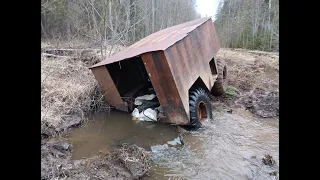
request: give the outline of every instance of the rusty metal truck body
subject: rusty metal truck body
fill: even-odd
[[[164,122],[172,124],[185,125],[189,123],[190,116],[189,103],[189,91],[192,86],[200,86],[210,92],[217,78],[217,72],[216,55],[220,47],[220,44],[217,37],[214,25],[210,17],[205,17],[161,30],[150,35],[137,42],[125,49],[91,67],[90,68],[103,91],[106,102],[117,109],[124,111],[129,111],[129,105],[126,99],[134,98],[134,92],[145,84],[151,84],[162,107],[167,118]]]

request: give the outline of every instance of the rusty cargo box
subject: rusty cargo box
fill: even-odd
[[[161,30],[150,35],[135,43],[124,50],[90,67],[104,94],[106,102],[117,109],[124,111],[131,111],[128,99],[135,98],[135,94],[140,88],[152,87],[166,116],[165,123],[184,125],[189,124],[190,115],[189,102],[189,91],[192,86],[200,86],[209,92],[213,86],[218,76],[217,69],[216,55],[220,47],[213,22],[210,17],[205,17]]]

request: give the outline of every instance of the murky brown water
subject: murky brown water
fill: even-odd
[[[213,114],[214,116],[214,121],[206,121],[203,128],[197,131],[191,132],[187,132],[184,136],[184,141],[185,145],[182,149],[169,148],[150,152],[152,163],[148,179],[276,179],[276,177],[269,175],[278,168],[266,166],[262,163],[262,159],[265,154],[270,154],[275,160],[278,167],[279,165],[279,140],[278,119],[258,119],[254,117],[247,111],[236,109],[232,115],[222,110],[215,109]],[[130,115],[123,113],[112,113],[111,115],[98,118],[88,123],[85,127],[74,130],[70,135],[69,140],[73,142],[74,148],[72,158],[77,159],[84,157],[89,157],[110,151],[121,143],[135,143],[149,150],[151,146],[164,144],[178,136],[178,133],[170,126],[160,124],[144,123],[138,124],[131,120]]]
[[[150,150],[150,147],[154,145],[166,143],[168,141],[178,136],[178,133],[174,131],[173,127],[171,126],[156,123],[146,122],[133,121],[129,113],[117,112],[113,111],[110,115],[100,115],[96,117],[83,127],[75,129],[71,132],[68,136],[69,141],[71,141],[74,147],[72,155],[72,159],[78,159],[92,157],[92,156],[106,154],[114,149],[123,143],[132,144],[134,143],[146,149],[146,150]]]

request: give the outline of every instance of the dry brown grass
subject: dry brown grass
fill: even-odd
[[[223,48],[219,50],[218,58],[225,60],[227,64],[228,73],[227,74],[229,89],[235,87],[237,91],[236,95],[231,98],[228,97],[221,100],[231,105],[234,104],[239,107],[247,109],[254,114],[261,117],[266,118],[278,116],[279,112],[279,57],[278,53],[258,51],[252,51],[241,49],[231,49]]]
[[[62,130],[66,130],[70,126],[76,125],[83,121],[86,116],[95,113],[108,109],[108,107],[104,101],[102,94],[92,73],[87,67],[99,61],[99,58],[86,56],[75,58],[62,57],[60,58],[50,58],[42,57],[41,62],[41,115],[42,133],[46,134],[50,136]]]
[[[228,68],[228,84],[235,87],[241,91],[245,92],[253,90],[256,88],[262,88],[269,91],[277,91],[279,82],[279,73],[278,75],[279,68],[278,64],[279,60],[279,57],[277,53],[264,52],[260,51],[251,51],[240,49],[231,50],[226,48],[219,49],[218,58],[225,60],[227,64]]]

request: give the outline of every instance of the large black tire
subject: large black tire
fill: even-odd
[[[211,101],[208,95],[203,88],[196,88],[198,89],[191,90],[189,95],[189,99],[190,119],[190,123],[188,126],[189,129],[197,129],[201,127],[202,125],[201,121],[202,121],[205,119],[212,119],[212,110]]]
[[[225,93],[226,89],[227,79],[227,67],[225,61],[220,59],[217,59],[217,66],[218,76],[214,85],[211,90],[211,94],[215,95],[216,96],[220,96]]]

